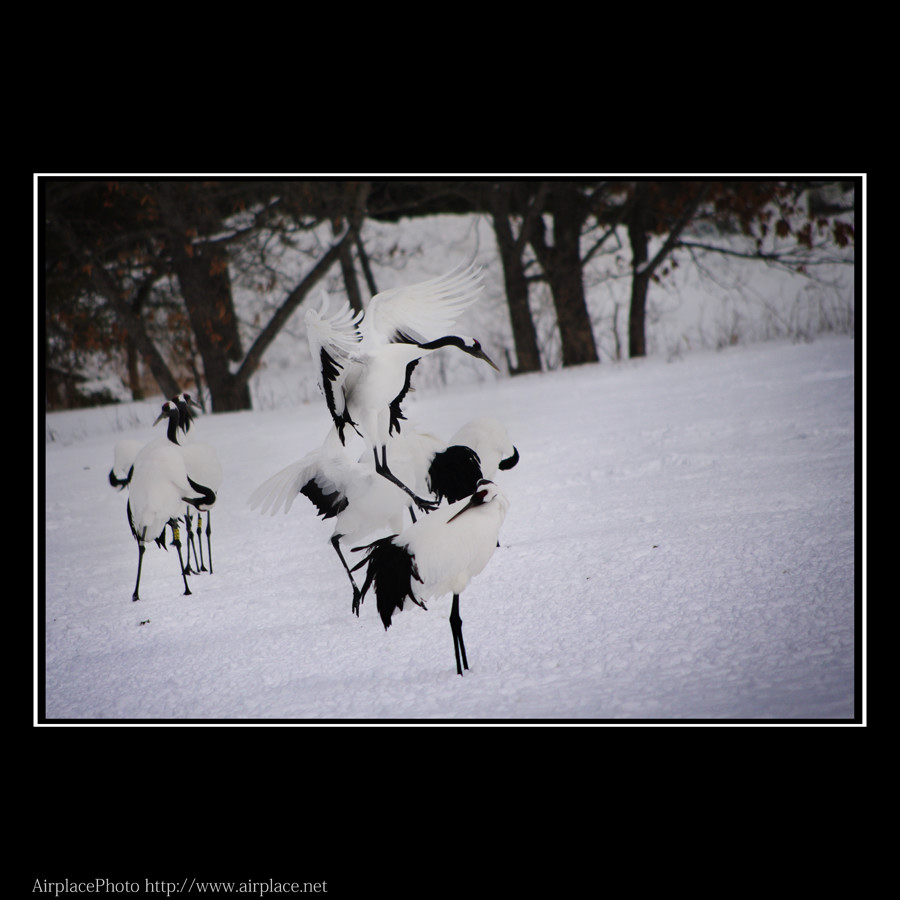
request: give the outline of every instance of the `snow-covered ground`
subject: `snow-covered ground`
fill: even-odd
[[[857,663],[862,657],[857,571],[854,338],[822,337],[808,343],[773,342],[556,371],[532,376],[419,388],[407,409],[411,421],[446,438],[472,415],[494,415],[505,423],[522,457],[517,467],[496,477],[511,501],[495,557],[463,594],[461,606],[470,670],[461,678],[455,673],[447,599],[424,610],[408,606],[385,632],[370,596],[355,618],[346,576],[328,542],[332,529],[301,496],[287,515],[260,516],[246,502],[259,482],[320,444],[329,421],[323,401],[199,418],[196,436],[216,444],[226,474],[212,520],[214,573],[191,576],[191,596],[183,596],[176,554],[150,545],[144,559],[140,602],[131,602],[138,552],[126,522],[125,497],[106,483],[116,439],[151,439],[159,401],[48,415],[46,422],[43,575],[45,621],[36,622],[48,722],[99,720],[397,721],[764,721],[861,719]]]

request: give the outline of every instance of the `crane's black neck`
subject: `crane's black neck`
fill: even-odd
[[[179,420],[180,416],[177,407],[173,411],[168,414],[167,439],[178,446],[177,433],[179,425]]]
[[[498,468],[502,470],[507,470],[512,468],[519,462],[519,456],[517,448],[513,445],[513,454],[499,462]]]
[[[455,346],[463,350],[469,349],[463,338],[455,335],[446,335],[430,342],[419,344],[419,348],[427,350],[433,350],[448,346]]]

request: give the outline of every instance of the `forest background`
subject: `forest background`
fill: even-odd
[[[508,376],[664,352],[671,357],[701,344],[721,347],[749,339],[854,332],[856,207],[863,181],[858,176],[770,179],[579,179],[371,180],[219,178],[139,179],[39,177],[39,256],[43,267],[44,405],[50,411],[194,390],[211,413],[254,408],[251,383],[276,340],[295,335],[297,354],[309,352],[295,314],[307,299],[318,304],[318,289],[345,295],[356,310],[380,290],[410,281],[411,255],[428,258],[430,248],[399,239],[400,230],[450,216],[476,231],[477,260],[492,271],[482,342]],[[651,327],[677,304],[679,278],[721,279],[722,267],[709,265],[711,257],[755,264],[804,283],[785,303],[763,299],[751,319],[735,300],[741,284],[718,284],[721,305],[701,327],[656,334]]]

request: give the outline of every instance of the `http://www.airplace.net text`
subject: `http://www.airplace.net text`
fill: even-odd
[[[231,895],[264,897],[270,895],[315,894],[328,893],[328,882],[288,881],[277,879],[237,881],[201,881],[194,878],[176,882],[146,878],[139,881],[116,881],[104,878],[98,878],[89,881],[64,879],[60,881],[36,879],[31,893],[45,897],[57,897],[71,895],[93,895],[139,896],[146,895],[171,896],[181,894]]]

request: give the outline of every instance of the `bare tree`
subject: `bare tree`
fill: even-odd
[[[53,265],[48,267],[47,315],[52,316],[86,294],[111,311],[121,330],[148,365],[161,391],[169,397],[180,390],[177,370],[197,371],[187,347],[197,348],[214,412],[250,408],[249,380],[261,361],[263,351],[311,289],[356,241],[366,206],[367,184],[301,183],[155,181],[114,183],[100,182],[51,183],[48,187],[46,229]],[[326,208],[336,224],[345,217],[350,224],[291,291],[245,355],[234,308],[230,269],[231,249],[262,227],[277,228],[281,217],[309,228],[321,221]],[[178,330],[180,351],[172,341],[168,361],[152,333],[154,315],[160,307],[149,301],[156,284],[174,277],[186,314],[181,326],[176,315],[168,321]],[[339,192],[343,202],[333,201]]]
[[[532,229],[546,199],[546,189],[539,190],[536,196],[526,199],[522,204],[525,208],[517,234],[513,232],[511,192],[520,186],[506,181],[489,186],[487,193],[487,202],[490,208],[504,276],[504,281],[516,356],[516,360],[508,359],[509,373],[514,374],[541,371],[541,361],[536,332],[529,305],[529,288],[523,256]]]
[[[634,194],[627,220],[627,228],[632,250],[632,273],[629,327],[629,356],[632,358],[646,356],[646,315],[647,295],[649,284],[662,263],[669,257],[685,227],[691,222],[709,188],[709,184],[699,183],[687,197],[677,218],[671,226],[665,241],[653,256],[649,258],[648,247],[653,212],[650,208],[649,189],[647,183],[638,183],[634,189]]]
[[[541,265],[552,292],[562,347],[562,358],[564,367],[599,361],[596,345],[585,296],[582,274],[581,235],[590,207],[584,191],[579,185],[569,182],[553,182],[548,192],[547,209],[552,216],[552,243],[549,239],[543,217],[535,217],[529,240]]]

